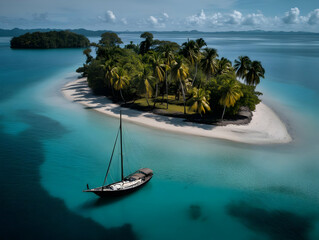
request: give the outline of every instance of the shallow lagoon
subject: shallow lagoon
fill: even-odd
[[[51,196],[63,200],[68,210],[77,215],[92,219],[106,228],[123,226],[130,223],[135,236],[140,239],[192,239],[200,237],[204,239],[317,239],[319,235],[317,216],[318,212],[319,186],[317,179],[319,175],[318,156],[319,111],[317,106],[319,87],[318,83],[319,45],[312,36],[299,35],[286,39],[277,35],[260,36],[182,35],[158,34],[156,38],[169,39],[181,43],[188,38],[203,37],[209,45],[218,48],[220,55],[233,60],[238,56],[246,53],[253,59],[261,60],[267,71],[266,78],[258,88],[264,93],[263,100],[275,110],[286,123],[294,140],[291,144],[256,146],[158,131],[124,122],[126,168],[132,171],[140,166],[153,168],[155,174],[151,182],[141,190],[125,198],[113,202],[101,201],[93,195],[81,193],[87,182],[93,187],[102,183],[118,125],[118,120],[106,116],[64,99],[59,90],[64,84],[75,76],[71,72],[85,60],[80,50],[11,51],[8,47],[8,38],[1,38],[0,50],[5,56],[1,61],[0,79],[2,88],[1,111],[2,135],[16,137],[32,128],[23,140],[27,142],[37,137],[44,160],[39,169],[40,184]],[[139,36],[127,34],[121,36],[125,43]],[[119,172],[119,165],[114,164],[112,173]],[[22,169],[31,166],[22,161],[20,165]],[[1,161],[5,165],[6,154],[2,152]],[[55,210],[55,205],[46,206]],[[25,179],[22,173],[21,180]]]

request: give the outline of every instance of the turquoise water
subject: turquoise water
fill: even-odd
[[[168,39],[182,43],[188,38],[203,37],[211,47],[216,47],[221,55],[233,60],[243,54],[262,61],[266,71],[266,78],[258,87],[264,94],[263,99],[286,123],[293,138],[292,144],[257,146],[159,131],[124,122],[125,148],[125,163],[128,171],[141,167],[153,168],[155,174],[152,180],[140,191],[116,201],[102,201],[93,195],[81,193],[87,182],[92,186],[98,186],[102,183],[119,121],[64,99],[59,90],[64,84],[75,77],[74,70],[84,62],[81,50],[10,50],[8,43],[10,38],[0,38],[0,78],[1,86],[0,107],[1,165],[0,184],[5,193],[1,196],[0,229],[8,240],[19,226],[24,229],[25,237],[30,239],[47,237],[56,238],[63,234],[69,238],[84,237],[120,239],[319,239],[318,215],[319,185],[317,180],[319,175],[318,154],[319,132],[318,85],[319,47],[318,36],[297,34],[289,37],[274,34],[252,35],[221,35],[207,34],[203,35],[159,34],[155,38]],[[121,36],[125,43],[138,40],[138,35],[126,34]],[[114,164],[111,175],[115,180],[118,176],[119,164]]]

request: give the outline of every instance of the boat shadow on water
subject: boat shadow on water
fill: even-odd
[[[91,209],[106,206],[123,201],[124,199],[128,199],[134,193],[129,193],[125,195],[116,196],[112,196],[105,198],[98,198],[90,199],[82,204],[80,207],[80,209]]]

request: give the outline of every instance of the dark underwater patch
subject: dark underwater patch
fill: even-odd
[[[43,115],[37,114],[27,110],[19,110],[18,112],[17,110],[17,115],[21,120],[22,121],[31,126],[27,131],[31,136],[31,134],[37,138],[41,139],[43,138],[47,139],[52,138],[56,138],[60,137],[68,132],[61,123]]]
[[[198,220],[201,216],[202,215],[201,208],[199,205],[193,205],[195,204],[191,205],[190,204],[189,212],[191,219],[196,220]]]
[[[313,217],[301,216],[297,214],[287,211],[283,210],[266,210],[262,208],[251,205],[246,202],[235,202],[226,206],[227,213],[231,216],[236,218],[244,225],[248,228],[256,232],[262,233],[268,236],[272,240],[309,240],[309,234],[313,227],[314,221]]]
[[[105,229],[104,227],[90,219],[82,217],[68,210],[62,200],[49,196],[48,192],[42,188],[40,182],[39,167],[44,161],[44,151],[43,146],[40,140],[44,138],[53,138],[62,136],[66,131],[61,124],[47,117],[27,111],[20,111],[19,116],[31,127],[17,135],[9,135],[0,130],[0,187],[1,191],[0,198],[0,229],[1,239],[65,239],[136,239],[131,226],[127,224],[121,227]]]

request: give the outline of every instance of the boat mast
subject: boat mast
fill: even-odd
[[[102,189],[105,184],[110,170],[110,168],[112,161],[114,153],[118,138],[120,130],[119,128],[118,130],[115,141],[112,152],[109,163],[106,174],[104,180],[102,187]]]
[[[122,141],[122,113],[120,109],[120,139],[121,155],[121,175],[122,181],[124,180],[123,165],[123,156]]]

